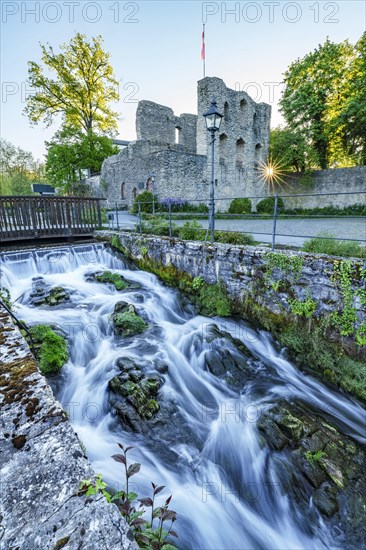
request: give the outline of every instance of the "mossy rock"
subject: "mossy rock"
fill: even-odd
[[[148,324],[138,315],[133,305],[129,304],[125,302],[118,302],[115,307],[114,312],[112,316],[112,320],[114,327],[116,333],[125,337],[135,335],[144,332],[148,328]]]
[[[129,281],[121,275],[117,273],[113,273],[110,271],[103,271],[105,272],[95,274],[94,278],[97,282],[101,283],[110,284],[114,286],[116,290],[120,291],[124,290],[133,289],[138,289],[142,286],[140,284]]]
[[[67,347],[66,341],[62,336],[58,334],[48,325],[35,325],[29,329],[34,345],[37,358],[39,362],[40,369],[43,375],[58,373],[69,357]]]
[[[66,302],[70,301],[70,292],[60,286],[53,287],[48,290],[46,283],[42,277],[38,277],[33,280],[33,289],[30,295],[30,303],[36,307],[45,306],[49,306],[54,307]]]

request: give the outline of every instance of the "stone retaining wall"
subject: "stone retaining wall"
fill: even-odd
[[[94,474],[77,437],[62,408],[55,398],[46,380],[40,373],[27,344],[7,313],[0,307],[0,403],[1,407],[0,426],[0,550],[59,550],[63,548],[70,550],[99,550],[103,548],[117,550],[137,550],[136,545],[127,526],[115,505],[108,504],[103,495],[87,496],[76,496],[81,480],[93,478]]]

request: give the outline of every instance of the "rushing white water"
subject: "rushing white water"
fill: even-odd
[[[122,488],[122,466],[110,458],[118,451],[117,442],[134,445],[129,458],[142,464],[141,472],[133,478],[134,487],[141,497],[149,494],[150,481],[165,485],[173,497],[172,506],[179,513],[175,528],[179,534],[179,548],[216,550],[341,548],[342,544],[334,539],[310,500],[305,507],[287,495],[281,483],[281,477],[288,460],[285,453],[270,451],[256,426],[256,419],[281,400],[301,402],[360,442],[364,442],[364,411],[356,402],[296,369],[276,347],[267,333],[255,331],[244,322],[194,316],[190,310],[181,306],[177,293],[165,287],[151,274],[127,268],[121,259],[100,244],[16,253],[12,252],[0,254],[1,285],[11,289],[11,299],[17,303],[17,315],[27,323],[47,323],[59,325],[68,336],[70,359],[63,369],[57,397],[66,409],[94,467],[112,485]],[[162,430],[142,435],[125,431],[108,406],[108,381],[117,374],[116,359],[123,356],[141,363],[159,358],[169,366],[159,400],[173,403],[177,414],[177,431],[165,437]],[[205,369],[205,356],[212,351],[212,344],[207,336],[211,323],[243,342],[256,359],[250,359],[249,366],[255,374],[238,389]],[[121,300],[127,301],[143,311],[151,326],[144,335],[129,339],[116,338],[109,320],[115,304]],[[47,284],[61,286],[72,292],[70,304],[55,308],[37,308],[28,306],[33,277],[42,276]],[[107,268],[143,285],[139,291],[118,292],[107,285],[85,281],[85,274]],[[179,419],[191,428],[192,437],[183,437]],[[170,430],[174,430],[175,419],[171,419]]]

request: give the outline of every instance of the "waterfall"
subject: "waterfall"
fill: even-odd
[[[10,288],[12,301],[16,303],[16,314],[28,324],[45,323],[58,326],[66,334],[71,355],[54,385],[56,396],[66,410],[94,468],[112,487],[123,488],[122,467],[110,457],[118,451],[117,442],[135,446],[130,452],[131,460],[142,463],[141,472],[133,478],[133,487],[142,497],[149,494],[150,481],[166,486],[173,498],[172,505],[179,515],[175,528],[179,535],[178,548],[214,550],[341,548],[312,502],[297,502],[285,490],[282,477],[291,467],[287,454],[269,449],[257,425],[258,418],[282,401],[301,403],[360,443],[365,443],[362,407],[357,402],[295,368],[266,332],[256,330],[244,321],[197,316],[181,301],[178,293],[162,285],[154,275],[138,270],[102,244],[15,252],[5,252],[0,255],[0,286]],[[119,372],[115,362],[122,356],[142,365],[151,365],[157,360],[167,365],[159,398],[172,412],[168,428],[158,427],[139,434],[132,433],[122,426],[108,402],[108,382]],[[125,339],[116,337],[109,319],[116,303],[122,299],[142,311],[150,326],[146,333]],[[223,350],[240,364],[241,356],[234,346],[239,340],[249,352],[241,383],[230,384],[230,373],[218,377],[207,368],[210,358]],[[63,287],[72,293],[69,302],[54,308],[36,308],[29,304],[33,278],[42,276],[47,285]],[[108,285],[86,280],[88,273],[106,269],[112,270],[141,285],[141,289],[119,292]],[[221,335],[229,333],[233,339],[213,340],[209,336],[214,324]]]

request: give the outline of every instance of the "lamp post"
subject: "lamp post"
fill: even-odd
[[[211,171],[210,199],[210,212],[209,229],[211,233],[211,243],[213,244],[214,240],[215,222],[215,212],[214,189],[215,180],[214,177],[214,146],[216,139],[215,134],[220,128],[223,115],[218,112],[217,107],[217,103],[213,97],[210,109],[204,114],[206,125],[207,130],[211,133],[211,160],[212,164]]]
[[[150,173],[149,176],[150,180],[151,178],[152,188],[152,212],[154,216],[155,214],[155,205],[154,186],[156,177],[155,173]]]

